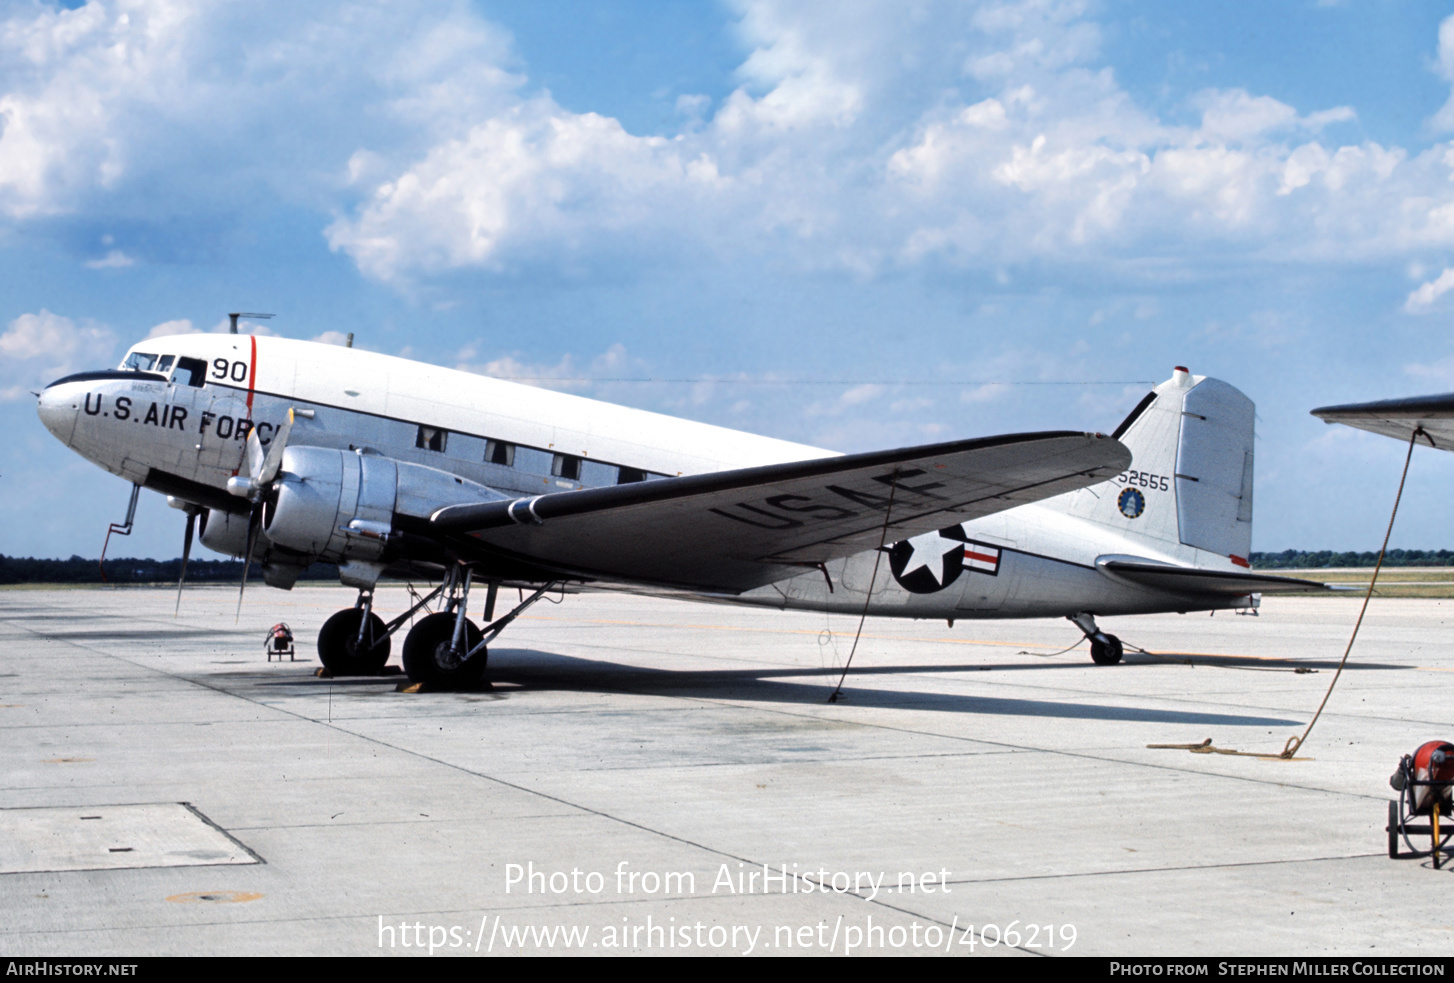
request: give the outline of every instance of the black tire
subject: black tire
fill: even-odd
[[[320,630],[318,638],[318,649],[320,660],[329,671],[338,676],[377,675],[388,661],[391,650],[391,639],[385,636],[385,623],[376,615],[370,613],[362,648],[358,645],[359,624],[364,611],[360,608],[352,608],[337,612],[326,621]],[[380,640],[377,645],[373,645],[374,640]]]
[[[1102,635],[1098,638],[1092,638],[1091,645],[1091,656],[1094,663],[1098,665],[1115,665],[1122,661],[1123,647],[1121,641],[1114,635]]]
[[[402,658],[405,671],[412,682],[447,688],[472,685],[482,678],[487,662],[487,651],[482,651],[460,664],[458,656],[450,651],[455,623],[455,614],[441,612],[424,617],[412,627],[405,639]],[[463,641],[465,652],[473,648],[484,638],[480,628],[473,622],[466,620]]]
[[[1399,842],[1399,814],[1398,801],[1390,800],[1388,804],[1388,854],[1390,858],[1397,859],[1400,853]]]

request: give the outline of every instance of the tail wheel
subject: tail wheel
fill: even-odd
[[[1091,638],[1091,656],[1094,663],[1098,665],[1113,665],[1121,662],[1123,654],[1123,647],[1119,638],[1113,635],[1102,634]]]
[[[385,633],[385,625],[381,618],[371,613],[363,634],[363,643],[359,645],[359,627],[363,611],[359,608],[351,608],[337,612],[326,621],[320,630],[318,638],[319,659],[329,671],[338,676],[378,674],[390,658],[391,640]]]
[[[483,650],[462,662],[460,657],[480,643],[483,637],[480,627],[466,619],[461,651],[453,651],[452,646],[456,615],[442,612],[425,617],[415,624],[406,637],[403,650],[403,664],[410,681],[446,688],[470,685],[481,680],[485,669],[487,652]]]

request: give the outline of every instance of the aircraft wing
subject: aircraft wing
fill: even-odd
[[[1169,565],[1118,560],[1101,561],[1098,566],[1117,577],[1148,588],[1192,595],[1213,595],[1239,596],[1254,593],[1286,593],[1330,590],[1327,585],[1314,581],[1271,575],[1179,567]]]
[[[1329,423],[1341,423],[1408,442],[1416,428],[1421,428],[1428,437],[1430,445],[1445,450],[1454,450],[1454,393],[1324,407],[1312,410],[1312,414]]]
[[[1130,466],[1131,454],[1117,439],[1098,434],[1050,432],[1001,436],[795,462],[443,508],[431,515],[428,532],[447,537],[455,548],[529,564],[586,579],[627,581],[732,594],[761,586],[820,563],[935,530],[1104,481]]]

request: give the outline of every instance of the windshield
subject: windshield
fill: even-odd
[[[140,352],[132,352],[121,366],[121,370],[142,371],[151,371],[157,360],[157,355]]]

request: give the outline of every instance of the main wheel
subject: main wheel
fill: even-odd
[[[1390,800],[1388,804],[1388,824],[1387,828],[1388,838],[1388,853],[1390,858],[1397,859],[1399,855],[1399,809],[1397,800]]]
[[[1091,639],[1091,656],[1094,663],[1098,665],[1114,665],[1121,661],[1123,653],[1123,647],[1121,641],[1115,636],[1103,633]]]
[[[455,622],[455,614],[441,612],[427,616],[415,624],[406,637],[403,650],[403,664],[410,681],[448,688],[472,684],[481,680],[486,664],[487,652],[483,650],[461,663],[460,657],[480,643],[483,637],[480,627],[466,619],[462,652],[451,651]]]
[[[377,675],[390,658],[391,639],[385,635],[385,624],[379,617],[371,613],[363,634],[363,644],[359,646],[359,626],[364,611],[360,608],[351,608],[337,612],[326,621],[320,630],[318,638],[319,659],[327,669],[335,675]]]

